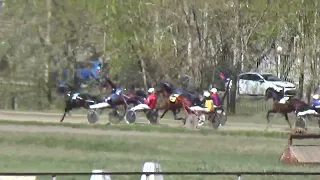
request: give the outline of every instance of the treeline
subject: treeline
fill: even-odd
[[[50,0],[35,0],[31,1],[7,0],[0,13],[1,25],[0,62],[0,72],[3,77],[14,79],[36,82],[44,94],[44,99],[50,103],[52,90],[54,82],[50,82],[50,72],[64,68],[72,68],[75,61],[85,60],[93,56],[100,55],[103,62],[108,65],[107,69],[110,76],[121,84],[126,85],[133,82],[145,88],[148,82],[156,82],[163,78],[175,82],[184,74],[190,75],[198,89],[206,89],[215,82],[220,72],[227,72],[235,82],[238,74],[243,71],[260,70],[281,74],[282,78],[288,78],[295,79],[299,87],[301,96],[305,93],[310,94],[318,83],[319,63],[318,45],[319,35],[319,2],[312,0],[289,0],[285,1],[265,0],[158,0],[70,0],[66,1]],[[231,109],[235,113],[235,100],[236,84],[232,84]]]

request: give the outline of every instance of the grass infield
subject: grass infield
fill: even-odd
[[[0,167],[2,172],[68,172],[72,171],[79,172],[89,172],[93,169],[107,169],[110,171],[142,171],[142,164],[146,161],[155,161],[160,162],[164,171],[295,171],[319,172],[320,168],[305,166],[294,167],[281,164],[278,160],[287,143],[287,139],[283,138],[260,137],[254,135],[246,136],[250,133],[234,137],[230,134],[219,134],[217,130],[215,134],[205,135],[195,132],[180,131],[183,133],[173,132],[152,132],[148,131],[142,132],[112,130],[108,127],[77,125],[69,125],[72,127],[43,126],[38,123],[20,125],[8,125],[8,122],[1,121],[2,127],[11,128],[10,131],[0,130]],[[206,180],[213,179],[232,180],[238,177],[222,176],[214,177],[206,176],[165,176],[165,180]],[[89,180],[87,176],[78,176],[72,177],[56,177],[60,180]],[[287,176],[273,176],[272,179],[291,180],[296,180],[301,179],[301,177]],[[139,179],[139,176],[116,176],[111,179],[120,180]],[[271,177],[255,176],[245,176],[241,179],[250,180],[263,179],[267,180]],[[21,130],[27,128],[29,132],[14,132],[14,128]],[[51,129],[61,129],[57,134],[52,131],[48,132]],[[318,177],[303,177],[305,179],[318,179]],[[51,177],[41,177],[37,179],[43,180],[48,179]],[[95,128],[101,128],[110,131],[105,131]],[[139,126],[139,128],[146,128],[147,126]],[[93,133],[99,131],[101,134]],[[65,124],[62,126],[70,126]],[[107,132],[110,134],[103,134]]]

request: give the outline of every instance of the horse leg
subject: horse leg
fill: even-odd
[[[69,111],[67,107],[66,107],[64,111],[64,113],[61,120],[60,121],[60,122],[64,122],[63,121],[66,115]]]
[[[166,109],[162,114],[160,117],[161,118],[163,118],[166,113],[167,113],[168,109]]]
[[[274,110],[269,110],[267,113],[266,117],[267,119],[268,125],[270,122],[270,121],[269,117],[271,113],[275,113]]]
[[[178,112],[177,114],[177,109],[172,109],[174,110],[170,110],[172,111],[174,116],[174,120],[185,120],[185,118],[180,117],[179,119],[177,116]]]
[[[283,115],[284,115],[287,122],[290,128],[291,130],[292,128],[292,126],[289,120],[288,115],[287,113],[283,113]]]

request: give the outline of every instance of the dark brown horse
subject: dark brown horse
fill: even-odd
[[[183,95],[178,95],[174,93],[174,90],[169,84],[165,83],[160,83],[158,88],[156,91],[156,93],[162,95],[162,99],[163,99],[162,103],[156,108],[157,112],[159,110],[164,110],[163,114],[159,117],[162,119],[169,109],[170,110],[172,111],[174,116],[174,120],[183,120],[183,123],[185,123],[185,119],[187,118],[179,118],[178,119],[177,114],[182,108],[185,112],[186,116],[190,113],[189,107],[192,105],[191,101],[186,97]]]
[[[295,112],[296,115],[299,112],[304,111],[310,109],[310,106],[306,103],[294,97],[289,97],[289,98],[285,103],[281,103],[279,102],[282,98],[282,92],[276,92],[275,90],[269,89],[266,92],[264,99],[267,101],[269,98],[273,99],[273,105],[272,109],[267,112],[267,120],[269,124],[270,122],[269,115],[272,113],[279,113],[284,115],[287,122],[291,129],[292,127],[288,117],[288,113]]]
[[[108,89],[108,88],[112,89],[112,91],[110,95],[105,98],[105,101],[110,104],[110,108],[116,109],[117,106],[123,105],[123,107],[125,111],[127,110],[129,105],[136,105],[143,102],[143,98],[146,98],[146,95],[144,91],[140,90],[135,90],[135,88],[133,84],[128,90],[126,89],[122,89],[116,86],[108,77],[104,78],[101,84],[101,87],[104,88]]]

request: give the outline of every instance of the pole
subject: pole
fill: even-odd
[[[281,65],[281,56],[278,52],[277,57],[277,74],[278,78],[281,78],[281,72],[280,74],[281,67],[280,69]]]

